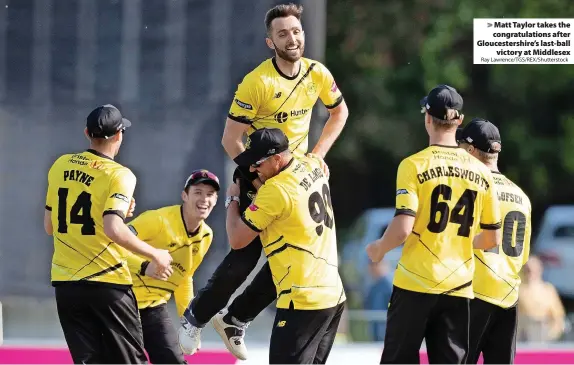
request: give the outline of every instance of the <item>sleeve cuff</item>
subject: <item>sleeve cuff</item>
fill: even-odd
[[[47,205],[45,205],[45,209],[49,211],[52,211],[52,207]]]
[[[114,214],[119,216],[123,220],[125,220],[125,215],[122,211],[118,210],[107,210],[103,212],[103,216],[110,214]]]
[[[259,233],[263,231],[262,230],[258,228],[245,218],[244,214],[242,214],[241,217],[242,221],[250,228],[254,231]]]
[[[416,217],[416,212],[410,209],[396,209],[395,212],[394,216],[403,215],[407,215],[411,216]]]
[[[228,113],[228,118],[237,122],[244,124],[250,125],[254,122],[248,118],[244,116],[236,116],[229,114]]]
[[[325,105],[327,109],[332,109],[340,105],[344,99],[342,95],[337,98],[337,99],[333,104],[329,105]]]
[[[492,224],[488,224],[480,223],[480,228],[484,230],[493,230],[500,229],[502,225],[501,222],[497,222],[499,223]]]

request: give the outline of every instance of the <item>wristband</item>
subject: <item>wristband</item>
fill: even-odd
[[[142,262],[139,274],[142,276],[145,276],[145,273],[147,268],[150,263],[149,261],[145,261],[143,262]]]

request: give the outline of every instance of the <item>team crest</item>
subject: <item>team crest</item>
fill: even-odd
[[[95,160],[90,162],[89,167],[95,169],[99,170],[103,168],[103,162],[101,161]]]
[[[308,95],[315,95],[317,91],[317,87],[315,83],[313,82],[311,82],[307,84],[306,91]]]

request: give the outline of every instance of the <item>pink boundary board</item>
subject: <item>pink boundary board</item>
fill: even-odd
[[[58,348],[24,347],[8,346],[6,347],[0,347],[0,364],[71,364],[72,362],[69,352],[66,348]],[[518,349],[515,361],[516,364],[574,364],[574,349],[564,350],[538,350]],[[186,358],[190,364],[196,363],[205,364],[234,364],[238,361],[231,354],[224,350],[208,350],[200,352],[193,356],[187,356]],[[421,363],[425,364],[429,363],[425,352],[421,350]],[[329,359],[331,363],[335,359]]]

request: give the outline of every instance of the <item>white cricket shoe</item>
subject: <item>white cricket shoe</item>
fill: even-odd
[[[235,322],[228,314],[227,308],[217,313],[211,321],[215,329],[222,339],[228,350],[239,360],[247,360],[247,351],[244,340],[245,331],[249,324],[250,323],[245,323]]]
[[[185,317],[181,317],[180,322],[181,326],[178,330],[178,339],[179,345],[183,353],[187,355],[192,355],[196,353],[201,347],[201,332],[202,328],[197,327],[188,322]]]

